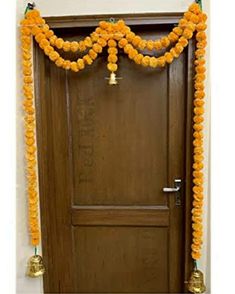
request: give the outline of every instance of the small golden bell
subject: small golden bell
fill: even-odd
[[[116,79],[116,74],[113,72],[111,72],[109,80],[109,85],[116,85],[118,83]]]
[[[27,272],[27,276],[34,278],[38,277],[44,274],[45,272],[45,268],[44,266],[42,257],[39,255],[35,255],[31,257],[30,258],[28,262]]]
[[[192,293],[204,293],[206,291],[206,287],[204,283],[203,273],[199,270],[198,269],[194,269],[190,277],[188,284],[188,290]]]

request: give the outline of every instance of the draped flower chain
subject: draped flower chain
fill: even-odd
[[[193,198],[192,221],[193,234],[192,245],[192,258],[196,260],[200,258],[201,252],[203,230],[202,225],[203,187],[203,126],[204,100],[205,94],[204,90],[205,72],[205,58],[206,36],[205,31],[207,27],[206,24],[207,15],[201,11],[200,7],[197,3],[193,3],[185,13],[177,26],[166,36],[156,40],[145,40],[131,31],[130,27],[126,25],[124,21],[120,20],[115,23],[105,21],[101,21],[95,31],[81,41],[66,41],[61,38],[56,36],[40,15],[39,11],[34,9],[28,12],[25,17],[21,22],[22,57],[23,63],[23,83],[24,100],[23,104],[25,112],[25,132],[26,154],[27,187],[29,207],[29,224],[31,236],[31,243],[35,246],[39,244],[40,234],[38,216],[38,204],[36,160],[35,121],[35,113],[33,91],[33,82],[31,54],[32,40],[32,35],[40,47],[49,58],[58,67],[75,72],[79,72],[87,66],[92,64],[99,54],[103,51],[104,47],[108,47],[107,69],[112,73],[116,72],[118,68],[118,48],[122,49],[127,56],[136,63],[143,66],[152,68],[163,67],[170,63],[181,54],[191,38],[196,32],[195,71],[194,85],[195,89],[194,98],[194,122],[193,127],[194,131],[193,136],[194,155],[193,172]],[[73,60],[64,59],[60,54],[61,51],[68,52],[84,52],[83,57]],[[143,50],[156,51],[169,48],[165,53],[158,57],[142,54]]]

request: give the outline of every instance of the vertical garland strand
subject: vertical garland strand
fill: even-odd
[[[205,49],[207,44],[205,31],[207,27],[206,24],[207,16],[201,10],[198,16],[198,22],[196,26],[196,30],[195,73],[195,78],[194,85],[195,89],[194,98],[194,123],[193,127],[194,131],[193,136],[194,137],[193,144],[193,157],[194,161],[193,168],[193,200],[192,221],[193,235],[191,248],[192,250],[192,258],[197,261],[201,256],[201,252],[203,240],[203,227],[202,223],[203,205],[204,196],[203,189],[204,178],[203,171],[204,166],[203,161],[204,161],[203,138],[203,130],[205,95],[205,87],[204,82],[206,77],[205,74],[206,70]]]
[[[39,245],[40,238],[40,234],[38,214],[38,194],[36,162],[36,150],[35,117],[34,92],[33,87],[32,59],[32,48],[31,21],[25,19],[20,23],[24,26],[21,27],[21,39],[22,57],[23,79],[23,92],[24,98],[23,102],[24,116],[24,126],[25,148],[26,173],[27,181],[28,209],[29,228],[30,234],[30,238],[31,244],[35,247]],[[36,247],[35,250],[36,253]]]

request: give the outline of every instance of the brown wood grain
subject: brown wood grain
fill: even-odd
[[[179,293],[183,291],[191,266],[191,261],[189,252],[191,236],[190,210],[191,206],[191,132],[193,61],[193,42],[189,49],[169,66],[161,70],[151,70],[136,65],[120,51],[118,76],[122,78],[117,86],[110,87],[105,79],[108,75],[106,68],[107,53],[104,51],[94,64],[80,73],[67,72],[58,68],[35,46],[35,76],[37,114],[37,128],[40,198],[43,254],[47,270],[44,279],[44,293]],[[129,24],[134,26],[135,32],[146,38],[161,37],[169,32],[180,15],[141,14],[123,16]],[[56,33],[66,39],[79,39],[92,31],[98,20],[107,18],[108,16],[49,18],[49,23],[56,28]],[[182,198],[182,206],[176,208],[174,194],[164,194],[161,189],[166,186],[173,187],[175,178],[183,179]],[[77,58],[77,55],[65,54],[66,57]]]

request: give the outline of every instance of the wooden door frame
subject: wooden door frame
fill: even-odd
[[[193,130],[192,126],[193,104],[193,85],[194,69],[193,65],[195,42],[194,40],[190,40],[186,52],[187,65],[185,81],[186,85],[186,114],[185,153],[185,191],[184,228],[184,244],[185,242],[183,259],[184,267],[184,281],[185,285],[184,290],[188,294],[187,285],[187,281],[193,266],[191,255],[191,238],[192,234],[191,223],[192,195],[192,164],[193,160],[192,151],[192,146]],[[82,28],[96,27],[99,21],[108,19],[113,16],[116,19],[124,19],[127,25],[143,26],[154,25],[176,25],[182,16],[182,13],[142,13],[140,14],[116,14],[112,15],[108,14],[104,15],[66,16],[46,17],[46,21],[52,29],[61,28],[69,28],[84,27]],[[47,239],[48,232],[45,226],[42,226],[42,248],[48,248]],[[45,203],[46,202],[45,195],[42,194],[40,200],[41,218],[44,218],[44,212],[46,208]],[[34,51],[35,51],[34,58],[35,64],[37,64],[39,50],[35,44]],[[36,104],[38,104],[37,100],[40,99],[40,92],[36,84],[35,87]],[[49,258],[47,254],[44,254],[44,259],[49,263]],[[37,69],[35,66],[35,77],[37,80]],[[37,110],[37,117],[41,115],[40,111]],[[40,133],[40,125],[37,125],[38,132]],[[38,149],[43,148],[40,144],[40,139]],[[39,188],[44,184],[39,182]]]

